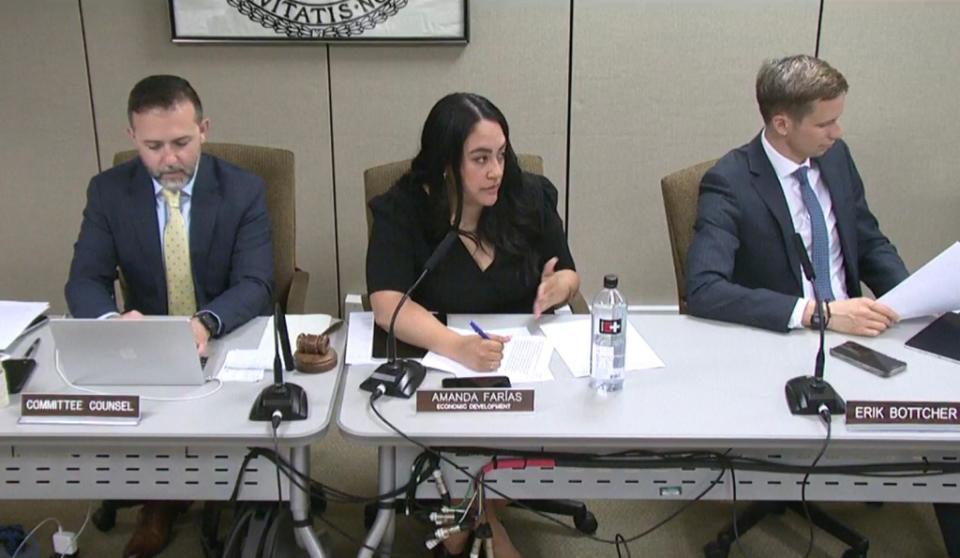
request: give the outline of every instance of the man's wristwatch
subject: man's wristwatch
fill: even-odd
[[[829,306],[830,300],[821,302],[823,311],[822,313],[824,321],[822,325],[825,330],[828,326],[831,318],[831,314]],[[821,314],[815,309],[810,318],[810,329],[819,330],[821,326]]]
[[[203,327],[207,330],[211,337],[216,337],[219,330],[219,323],[216,317],[211,312],[199,312],[192,317],[197,318]]]

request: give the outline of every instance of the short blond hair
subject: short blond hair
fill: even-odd
[[[844,76],[825,61],[806,55],[795,55],[783,58],[766,60],[761,66],[756,78],[756,96],[760,111],[765,123],[769,123],[773,116],[780,113],[786,113],[796,120],[800,120],[812,111],[814,101],[835,99],[848,91],[848,85]]]

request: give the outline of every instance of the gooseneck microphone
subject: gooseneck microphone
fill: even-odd
[[[422,271],[414,283],[406,291],[396,306],[392,315],[388,332],[387,347],[388,361],[377,368],[366,380],[359,385],[361,389],[371,392],[377,391],[378,386],[383,386],[386,395],[408,398],[413,395],[425,376],[426,371],[422,364],[414,360],[397,358],[395,323],[401,309],[412,293],[426,276],[446,255],[459,237],[458,231],[454,229],[448,232],[428,259]]]
[[[824,352],[826,321],[823,314],[823,302],[816,286],[816,276],[801,236],[796,232],[793,237],[794,247],[798,254],[805,277],[810,281],[813,289],[819,334],[819,348],[816,358],[814,376],[799,376],[788,381],[785,387],[785,394],[788,406],[792,414],[799,415],[817,415],[821,406],[825,406],[832,415],[840,414],[845,412],[845,402],[828,382],[823,380],[825,360]]]
[[[296,420],[306,420],[308,413],[308,402],[306,393],[301,386],[283,381],[283,368],[289,371],[294,369],[294,362],[291,352],[285,317],[280,305],[276,303],[274,313],[274,333],[275,353],[273,369],[274,375],[274,383],[264,388],[255,401],[249,415],[249,420],[278,423],[278,412],[281,420],[291,421]]]

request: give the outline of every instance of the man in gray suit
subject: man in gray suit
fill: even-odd
[[[839,126],[848,85],[842,74],[824,61],[804,55],[765,61],[757,76],[756,95],[765,128],[751,142],[728,153],[702,178],[694,238],[688,256],[688,310],[693,315],[785,332],[794,328],[818,326],[813,284],[803,276],[794,238],[799,233],[816,271],[816,289],[824,301],[826,326],[836,331],[875,337],[896,323],[898,316],[888,307],[862,295],[861,280],[879,297],[910,275],[894,247],[883,234],[865,199],[864,187]],[[949,555],[960,558],[960,510],[953,504],[934,505]]]
[[[793,237],[799,232],[817,271],[817,287],[826,303],[827,328],[862,335],[878,335],[899,319],[889,307],[861,295],[861,280],[880,296],[909,275],[892,243],[883,235],[866,202],[863,184],[846,144],[840,138],[842,130],[839,124],[848,87],[844,76],[822,60],[802,55],[765,62],[758,73],[755,92],[765,125],[761,133],[749,143],[728,153],[705,175],[701,184],[696,231],[688,259],[688,302],[690,314],[780,331],[811,325],[816,320],[812,283],[804,278]]]

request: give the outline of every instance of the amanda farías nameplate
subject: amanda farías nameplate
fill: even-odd
[[[530,389],[444,389],[442,390],[421,390],[417,392],[417,412],[534,412],[534,390]]]

